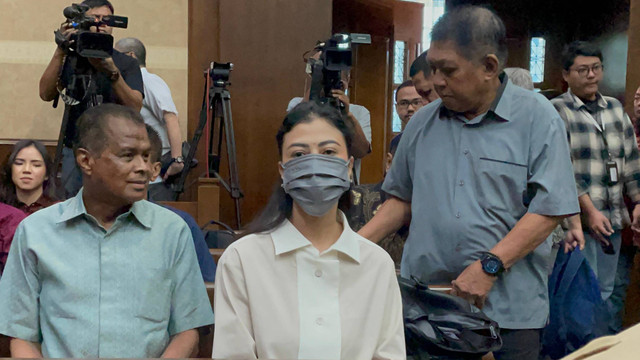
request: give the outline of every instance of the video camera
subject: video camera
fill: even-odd
[[[74,28],[80,31],[69,40],[75,40],[75,42],[67,41],[61,33],[56,32],[56,43],[64,43],[63,47],[69,51],[74,52],[83,57],[90,58],[107,58],[111,56],[113,52],[113,37],[109,34],[89,31],[92,26],[98,27],[102,25],[119,28],[127,28],[129,18],[115,15],[105,16],[98,22],[95,17],[86,14],[90,7],[83,4],[73,4],[63,10],[63,14]]]
[[[344,104],[331,96],[332,89],[346,90],[342,80],[342,73],[350,71],[352,64],[352,44],[371,44],[371,36],[368,34],[349,34],[339,33],[334,35],[326,41],[320,42],[316,45],[315,50],[322,52],[319,59],[310,58],[308,61],[311,68],[311,74],[312,80],[309,99],[312,101],[316,101],[322,104],[329,103],[344,112]]]

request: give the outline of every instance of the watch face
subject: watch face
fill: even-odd
[[[485,271],[491,274],[495,274],[499,271],[500,267],[500,263],[499,261],[495,259],[489,258],[490,259],[486,259],[483,263],[483,267]]]

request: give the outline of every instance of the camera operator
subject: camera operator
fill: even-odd
[[[360,179],[361,159],[371,152],[371,136],[370,111],[363,106],[354,104],[350,104],[349,98],[344,91],[348,88],[350,79],[348,71],[342,71],[341,75],[342,79],[342,90],[333,88],[331,96],[337,99],[344,104],[346,116],[345,121],[352,127],[354,134],[352,141],[350,152],[355,157],[354,167],[355,179],[355,183],[358,184]],[[304,97],[296,97],[291,100],[286,108],[289,113],[298,103],[309,101],[310,91],[310,87],[305,85],[305,90]],[[310,58],[319,59],[322,53],[321,51],[317,51]],[[311,68],[307,65],[307,75],[311,76]]]
[[[139,111],[142,106],[144,88],[140,69],[136,60],[114,50],[112,56],[104,59],[96,58],[87,58],[88,62],[92,68],[96,70],[96,81],[97,95],[101,97],[101,103],[117,103]],[[67,197],[75,195],[82,185],[81,173],[77,167],[72,149],[73,142],[75,138],[77,121],[91,99],[87,95],[76,99],[79,103],[71,106],[64,138],[64,148],[62,154],[62,179]],[[55,100],[60,92],[68,86],[75,70],[70,63],[65,50],[59,45],[56,49],[52,58],[41,78],[39,86],[40,97],[45,101]],[[89,7],[85,15],[95,17],[97,23],[104,17],[113,15],[114,11],[112,4],[106,0],[86,0],[81,3]],[[66,21],[60,26],[60,31],[66,40],[73,42],[71,37],[79,31],[73,28],[70,21]],[[111,34],[113,28],[104,24],[91,28],[90,31]]]

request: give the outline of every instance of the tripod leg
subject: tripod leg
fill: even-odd
[[[224,90],[222,99],[223,103],[222,109],[223,111],[223,124],[225,131],[230,178],[231,196],[235,200],[236,208],[236,220],[239,229],[241,225],[241,213],[240,202],[239,200],[242,196],[240,188],[237,162],[235,140],[231,110],[230,95],[228,90]]]
[[[179,179],[177,183],[174,188],[175,194],[175,200],[177,201],[179,196],[184,190],[184,186],[185,182],[196,152],[198,144],[203,132],[205,126],[207,122],[207,115],[209,111],[206,105],[206,100],[207,94],[203,99],[203,103],[202,108],[200,113],[200,117],[198,126],[195,131],[192,140],[191,140],[189,152],[184,162],[184,166]]]
[[[53,173],[52,175],[55,183],[60,186],[57,181],[58,170],[60,166],[62,158],[62,152],[64,145],[64,141],[66,130],[68,123],[70,111],[71,106],[65,104],[65,108],[61,126],[57,144],[56,149],[55,157],[53,167]]]

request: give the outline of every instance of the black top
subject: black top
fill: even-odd
[[[111,86],[111,82],[107,75],[101,72],[95,72],[86,58],[78,56],[73,60],[77,61],[75,68],[75,74],[91,74],[86,77],[87,81],[81,79],[76,77],[75,91],[66,93],[81,103],[71,106],[68,123],[65,132],[64,146],[71,147],[76,138],[76,131],[77,121],[81,114],[88,108],[90,100],[90,96],[85,96],[87,89],[94,80],[97,89],[96,93],[102,96],[102,103],[113,103],[117,102]],[[144,89],[142,75],[137,60],[120,52],[113,50],[112,58],[122,77],[130,88],[139,91],[144,97]],[[61,87],[66,88],[70,85],[74,72],[74,68],[71,63],[73,57],[67,57],[63,66],[63,70],[60,79]]]

